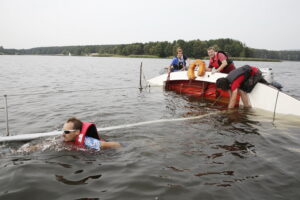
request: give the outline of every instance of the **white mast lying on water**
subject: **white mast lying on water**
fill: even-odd
[[[127,124],[116,126],[106,127],[102,128],[98,128],[97,131],[107,131],[111,130],[122,129],[145,125],[158,123],[173,122],[180,121],[198,119],[208,117],[208,116],[222,113],[231,111],[226,111],[222,111],[214,112],[198,116],[183,118],[163,119],[147,121],[129,124]],[[25,134],[10,136],[4,136],[0,137],[0,142],[5,142],[24,141],[28,141],[43,137],[62,135],[62,131],[51,131],[53,132],[43,133]]]

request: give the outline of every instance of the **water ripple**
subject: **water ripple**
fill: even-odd
[[[39,56],[0,56],[1,84],[0,92],[10,94],[23,94],[40,93],[36,95],[16,96],[8,96],[9,123],[11,134],[19,134],[54,131],[61,128],[65,120],[74,115],[83,120],[94,122],[100,127],[121,127],[125,124],[134,124],[145,121],[150,121],[140,126],[133,126],[126,129],[102,130],[99,134],[107,140],[121,142],[123,147],[117,150],[89,151],[82,151],[66,145],[58,138],[53,137],[35,140],[28,143],[6,143],[0,145],[0,199],[120,199],[124,200],[143,199],[173,199],[282,199],[299,199],[300,150],[299,119],[287,117],[273,121],[272,114],[255,109],[224,112],[225,105],[213,105],[211,101],[201,100],[164,91],[160,88],[149,88],[140,92],[138,88],[140,59]],[[284,91],[293,96],[298,97],[300,92],[297,83],[300,72],[299,62],[262,63],[258,62],[238,62],[237,66],[247,64],[264,67],[272,66],[276,80],[284,85]],[[144,72],[148,78],[156,76],[162,67],[169,64],[169,59],[143,59]],[[5,132],[3,107],[0,103],[0,132]],[[120,62],[124,73],[118,73]],[[129,87],[116,90],[108,88]],[[180,120],[183,118],[194,118],[189,120]],[[293,71],[293,76],[286,69]]]

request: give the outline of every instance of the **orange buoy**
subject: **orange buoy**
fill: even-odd
[[[206,68],[205,62],[199,59],[195,59],[197,60],[193,61],[189,67],[188,72],[188,79],[190,80],[194,80],[196,78],[195,73],[195,69],[197,65],[198,67],[198,71],[197,76],[203,76],[205,73],[205,66]]]

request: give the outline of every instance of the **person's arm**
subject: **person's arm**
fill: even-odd
[[[187,69],[186,64],[187,64],[185,60],[184,63],[184,64],[181,70],[182,71],[186,71]]]
[[[230,98],[228,106],[228,109],[231,109],[235,107],[236,100],[238,92],[238,88],[235,89],[235,90],[230,93]]]
[[[27,153],[30,153],[35,152],[42,149],[42,145],[40,144],[32,145],[29,143],[27,143],[23,145],[17,150],[15,151],[18,153],[25,153],[23,152]]]
[[[214,73],[219,72],[221,72],[228,64],[226,56],[222,53],[218,53],[217,57],[219,57],[217,59],[221,61],[221,64]]]
[[[222,63],[219,67],[215,72],[219,72],[223,70],[228,64],[226,60],[224,60],[220,63]]]
[[[205,68],[205,71],[211,72],[213,67],[211,64],[212,62],[211,58],[209,61],[208,67]]]
[[[230,109],[235,107],[236,99],[237,95],[240,90],[239,89],[241,84],[244,80],[244,75],[242,75],[240,76],[231,83],[230,88],[230,98],[228,108]]]
[[[176,58],[173,58],[171,63],[168,67],[168,71],[167,80],[170,80],[170,76],[171,70],[173,66],[176,62]]]
[[[190,64],[190,59],[188,57],[186,60],[186,68],[188,68]]]
[[[208,67],[206,67],[205,71],[211,72],[212,70],[212,68]]]
[[[250,108],[251,106],[249,98],[247,93],[241,90],[240,89],[240,94],[242,101],[244,105],[244,107]]]
[[[101,141],[101,149],[112,148],[117,148],[121,147],[120,143],[116,142],[109,142]]]
[[[188,68],[190,61],[190,59],[186,57],[185,58],[185,64],[181,70],[182,71],[186,71]]]
[[[172,65],[168,66],[168,71],[167,74],[168,72],[167,79],[168,80],[170,80],[170,76]]]
[[[121,146],[118,142],[111,142],[101,141],[97,139],[90,137],[86,136],[84,142],[84,143],[86,147],[98,150],[102,149],[111,148],[117,148]]]

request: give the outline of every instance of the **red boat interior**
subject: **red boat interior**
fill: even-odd
[[[166,81],[164,86],[165,90],[170,91],[175,91],[176,93],[191,96],[198,98],[204,98],[209,100],[218,101],[216,102],[227,104],[229,101],[230,96],[229,92],[221,90],[216,88],[216,84],[202,81],[188,80],[169,80],[171,81]],[[239,105],[239,101],[240,97],[238,94],[236,105]]]

